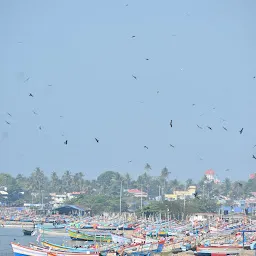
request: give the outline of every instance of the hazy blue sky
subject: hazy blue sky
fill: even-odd
[[[240,1],[236,0],[216,1],[126,0],[107,1],[87,0],[45,0],[41,1],[27,0],[1,0],[0,5],[0,141],[0,172],[8,172],[15,175],[19,173],[28,174],[39,165],[48,175],[54,170],[60,174],[66,170],[86,172],[88,178],[94,178],[103,171],[111,170],[123,173],[128,172],[135,178],[144,171],[145,163],[152,165],[151,175],[158,175],[163,167],[167,166],[172,173],[170,177],[185,180],[190,177],[198,180],[208,168],[213,168],[221,179],[227,176],[233,179],[247,179],[249,174],[256,171],[256,162],[251,155],[256,153],[256,102],[256,51],[256,0]],[[223,130],[221,118],[227,120],[224,124],[228,131]],[[243,126],[244,132],[240,136],[239,131]],[[168,125],[172,118],[173,128]],[[96,144],[95,136],[101,142]],[[212,126],[212,131],[208,129],[207,125]],[[68,145],[63,144],[67,138]],[[197,128],[197,124],[205,129]],[[171,149],[170,143],[176,147]],[[33,93],[34,98],[28,96]]]

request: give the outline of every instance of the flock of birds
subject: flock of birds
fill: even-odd
[[[171,119],[169,123],[171,129],[172,128],[173,128],[174,123]],[[35,97],[33,93],[31,92],[27,95],[32,98],[34,98]],[[5,122],[7,125],[11,125],[12,124],[11,121],[7,120],[5,120]],[[29,82],[30,78],[31,77],[27,77],[24,81],[24,83],[25,83]],[[132,78],[136,80],[138,80],[138,78],[136,75],[132,74]],[[197,128],[200,129],[204,129],[204,127],[200,126],[201,125],[196,124]],[[244,131],[244,128],[242,128],[238,131],[241,135]],[[100,140],[96,137],[94,138],[96,143],[100,143]],[[206,128],[212,131],[213,129],[211,126],[207,125]],[[227,133],[228,131],[227,127],[223,125],[222,127]],[[64,145],[68,145],[68,139],[65,139],[64,141]],[[11,118],[12,118],[12,114],[8,112],[7,111],[7,115]],[[150,148],[146,145],[144,145],[144,149],[147,150]],[[130,37],[133,39],[137,38],[136,37],[134,34]],[[174,148],[176,147],[172,144],[169,144],[170,147]],[[38,115],[38,113],[37,112],[33,110],[34,115]],[[252,158],[256,160],[256,157],[253,153]],[[196,192],[195,194],[195,198],[198,198],[198,194]],[[41,130],[43,129],[42,126],[39,126],[38,129]],[[145,58],[146,62],[147,61],[151,60],[149,58]],[[195,103],[191,105],[194,107],[196,105]],[[133,160],[129,160],[128,163],[131,163],[132,161]],[[256,79],[256,76],[253,76],[253,79]],[[49,84],[47,85],[50,87],[53,85]],[[231,169],[226,169],[226,171],[229,171]],[[128,5],[129,4],[124,5],[127,7]],[[24,42],[18,42],[20,44]],[[157,91],[157,94],[159,94],[159,91]],[[201,158],[200,156],[200,160],[204,160]],[[256,145],[254,145],[254,149],[256,146]],[[171,36],[175,36],[177,35],[173,35]],[[183,70],[182,68],[181,70]],[[143,103],[142,101],[141,103]],[[62,117],[61,115],[60,117]],[[64,136],[63,134],[62,136]]]

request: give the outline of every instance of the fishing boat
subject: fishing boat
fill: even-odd
[[[110,242],[112,241],[112,237],[110,233],[100,233],[92,232],[88,233],[86,232],[82,232],[78,230],[68,230],[68,234],[72,240],[80,240],[89,241],[106,242]]]
[[[84,252],[71,252],[55,251],[47,249],[42,248],[38,246],[37,249],[36,249],[32,247],[24,246],[19,244],[13,243],[11,243],[12,248],[14,255],[15,256],[99,256],[99,252],[92,252],[88,251]]]
[[[36,230],[32,229],[24,229],[22,230],[24,235],[29,236],[33,235],[31,234]]]
[[[101,254],[105,254],[109,252],[111,250],[116,250],[120,247],[118,246],[113,246],[112,244],[99,247],[100,248],[96,247],[89,248],[89,245],[82,247],[72,247],[61,245],[56,244],[48,242],[49,241],[41,241],[42,246],[48,249],[59,250],[63,251],[76,252],[86,252],[90,251],[91,252],[100,251]],[[34,247],[36,246],[34,245],[33,245]]]

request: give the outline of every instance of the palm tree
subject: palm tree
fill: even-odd
[[[193,180],[190,178],[186,180],[186,188],[187,188],[192,185],[193,185]]]
[[[124,180],[126,184],[126,189],[128,190],[132,179],[129,173],[126,173],[124,176]]]
[[[62,181],[64,188],[65,192],[69,192],[71,190],[72,178],[73,180],[71,172],[68,170],[66,170],[62,176]]]
[[[144,168],[146,172],[148,172],[153,169],[151,167],[147,162]]]
[[[59,178],[56,172],[54,170],[51,175],[51,190],[54,192],[60,192],[60,184],[61,186]]]
[[[166,182],[169,176],[170,172],[169,172],[167,167],[164,167],[161,171],[160,179],[161,179],[163,183],[164,189],[165,191],[166,186]]]

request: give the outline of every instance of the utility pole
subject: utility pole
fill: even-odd
[[[186,200],[186,195],[184,193],[184,217],[185,219],[185,214]]]
[[[123,180],[121,180],[120,193],[120,216],[121,218],[122,206],[122,184]]]
[[[141,211],[142,209],[142,183],[141,185]]]

